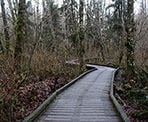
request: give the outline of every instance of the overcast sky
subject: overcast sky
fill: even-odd
[[[139,10],[141,5],[140,6],[141,0],[135,0],[135,11],[137,14]],[[56,0],[54,1],[59,4],[60,7],[63,2],[63,0]],[[108,4],[112,3],[112,0],[106,0],[107,5]],[[41,2],[43,0],[39,0],[41,4]],[[148,5],[148,0],[146,0],[147,2]],[[105,0],[101,0],[99,1],[103,1]],[[80,0],[76,0],[78,1]],[[89,1],[90,1],[91,0],[89,0]]]
[[[141,0],[135,0],[135,13],[138,13],[139,9],[141,5],[140,2],[141,4]],[[63,0],[56,0],[54,1],[59,4],[60,7],[63,2]],[[42,0],[30,0],[34,2],[33,3],[36,3],[33,1],[39,2],[39,5],[42,5]],[[110,4],[112,0],[106,0],[107,4],[109,5]],[[148,0],[146,0],[147,2],[147,7],[148,5]],[[7,4],[7,0],[6,2],[6,6],[9,6]],[[1,6],[0,8],[0,13],[1,11]],[[101,0],[99,1],[103,1],[105,0]],[[78,1],[80,0],[76,0]],[[4,0],[4,1],[5,1],[6,0]],[[89,1],[90,1],[91,0],[89,0]],[[35,5],[36,4],[34,4],[34,5]]]

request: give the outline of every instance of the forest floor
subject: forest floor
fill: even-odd
[[[0,89],[0,113],[0,117],[2,122],[20,122],[31,113],[40,105],[54,92],[58,89],[66,84],[74,78],[79,75],[77,68],[77,67],[70,68],[72,67],[68,66],[65,69],[64,73],[55,73],[57,74],[48,73],[47,72],[46,77],[40,77],[36,75],[31,74],[27,79],[26,81],[23,81],[25,76],[21,73],[20,74],[12,73],[10,73],[14,75],[10,78],[6,78],[0,79],[0,85],[2,89]],[[15,78],[15,79],[12,78],[16,77]]]
[[[48,77],[43,81],[37,81],[31,82],[31,83],[21,87],[18,90],[18,101],[15,107],[15,115],[17,120],[20,121],[31,113],[41,104],[55,91],[67,83],[68,81],[62,77],[58,77],[50,76],[52,77]]]
[[[141,80],[137,81],[133,79],[132,78],[129,82],[125,82],[125,76],[120,72],[124,72],[120,70],[115,79],[114,86],[114,94],[120,104],[125,112],[128,116],[129,117],[131,122],[148,122],[148,88],[147,81],[146,77]]]

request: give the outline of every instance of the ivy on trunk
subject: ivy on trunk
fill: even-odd
[[[129,79],[134,77],[134,70],[135,66],[134,61],[134,55],[135,43],[134,36],[135,30],[134,15],[134,0],[128,0],[127,5],[128,5],[127,8],[127,15],[126,26],[126,30],[127,36],[126,43],[127,55],[126,53],[127,58],[126,62],[128,77]]]
[[[17,20],[16,24],[17,22],[16,29],[16,43],[14,55],[15,61],[15,67],[17,71],[20,71],[22,69],[23,55],[23,50],[24,44],[26,40],[26,35],[25,37],[26,33],[26,30],[25,32],[26,26],[26,0],[20,0],[19,2],[18,13]]]

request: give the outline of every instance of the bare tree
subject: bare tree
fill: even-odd
[[[16,19],[16,17],[13,6],[12,5],[12,1],[11,0],[7,0],[8,2],[9,7],[11,14],[13,22],[14,23]],[[17,4],[17,3],[16,2],[16,4]]]
[[[4,29],[4,33],[6,44],[5,49],[6,47],[6,51],[8,54],[9,46],[9,37],[8,26],[6,14],[5,9],[5,5],[4,0],[1,0],[1,4],[2,14],[3,23]]]
[[[105,37],[105,28],[106,24],[105,19],[105,6],[106,2],[104,1],[94,0],[92,1],[87,1],[86,14],[86,24],[85,29],[86,31],[85,36],[85,40],[87,44],[87,49],[93,46],[94,48],[92,49],[96,49],[97,55],[98,58],[99,56],[100,61],[104,61],[105,59],[104,55],[104,51],[105,47],[104,49]]]
[[[78,43],[76,38],[78,25],[78,2],[75,0],[65,0],[63,1],[62,10],[64,17],[65,21],[64,19],[65,27],[64,40],[65,40],[69,43],[71,43],[72,47],[75,47],[73,48],[77,47]]]
[[[59,39],[57,39],[58,35],[59,34],[57,34],[59,30],[59,21],[58,23],[59,18],[58,7],[55,3],[54,0],[46,0],[42,2],[43,6],[43,11],[44,11],[43,15],[42,24],[43,29],[42,32],[42,39],[45,45],[46,48],[47,46],[48,50],[54,49],[55,42]]]
[[[139,14],[135,17],[136,23],[136,60],[137,58],[136,63],[141,66],[142,66],[142,67],[146,65],[148,61],[148,57],[147,55],[148,51],[147,46],[148,48],[147,38],[148,40],[148,34],[147,36],[148,30],[148,15],[146,9],[146,2],[147,1],[143,0],[141,2],[141,8]]]

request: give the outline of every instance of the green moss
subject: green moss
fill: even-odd
[[[125,90],[129,90],[133,87],[128,83],[126,84],[124,84],[124,88]]]
[[[124,93],[125,90],[121,87],[117,87],[116,89],[119,94],[122,93]]]
[[[137,118],[144,119],[148,119],[148,109],[144,109],[146,110],[142,110],[134,113],[133,116]]]

